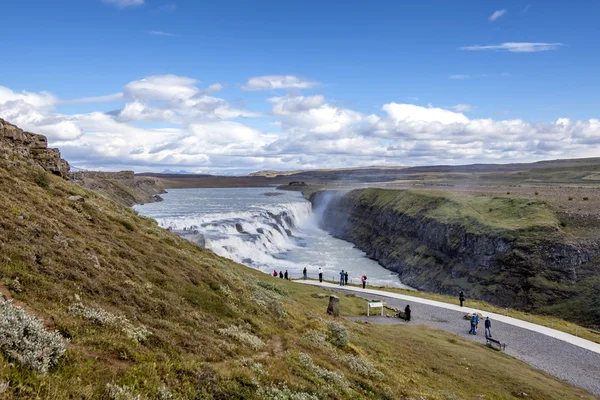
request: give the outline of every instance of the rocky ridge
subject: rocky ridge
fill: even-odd
[[[0,118],[0,155],[6,159],[11,159],[13,154],[17,154],[23,159],[42,168],[47,171],[62,178],[67,179],[70,169],[69,163],[65,160],[61,158],[60,151],[55,148],[48,148],[48,142],[45,136],[24,131],[16,126]]]

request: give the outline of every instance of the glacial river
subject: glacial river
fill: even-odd
[[[317,277],[318,267],[323,268],[326,279],[339,278],[339,270],[349,271],[349,280],[358,283],[362,274],[367,273],[369,284],[399,287],[406,287],[399,280],[396,274],[380,266],[377,262],[367,258],[364,252],[354,248],[351,243],[335,238],[318,226],[318,217],[312,212],[311,205],[299,192],[278,191],[273,188],[213,188],[207,189],[171,189],[163,195],[164,201],[135,206],[136,210],[142,215],[156,219],[162,228],[172,228],[175,232],[192,229],[204,234],[207,248],[224,257],[271,274],[274,270],[288,272],[291,277],[301,277],[303,268],[307,266],[309,277]],[[264,193],[279,194],[270,197]]]

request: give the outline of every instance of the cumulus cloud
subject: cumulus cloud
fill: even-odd
[[[493,50],[513,52],[524,53],[547,51],[556,50],[565,45],[561,43],[530,42],[507,42],[497,45],[479,45],[465,46],[458,48],[461,50],[478,51]]]
[[[500,9],[502,10],[497,10],[488,18],[490,22],[491,22],[495,21],[503,16],[507,13],[507,10],[505,9]]]
[[[104,3],[108,5],[112,5],[120,8],[133,7],[140,6],[144,4],[144,0],[100,0]]]
[[[319,86],[320,82],[305,80],[296,76],[288,75],[266,75],[264,76],[253,77],[248,80],[246,84],[242,86],[242,89],[248,91],[264,91],[278,89],[305,89]]]
[[[453,109],[458,112],[468,112],[472,110],[474,108],[468,104],[457,104],[457,105],[450,107]]]
[[[267,115],[234,107],[227,100],[211,95],[223,87],[219,83],[202,87],[196,79],[172,75],[150,76],[126,84],[122,94],[78,99],[82,103],[94,103],[107,98],[122,101],[124,106],[112,113],[98,112],[67,115],[56,112],[55,108],[64,102],[49,93],[16,92],[0,86],[0,116],[30,131],[46,134],[52,144],[60,147],[64,156],[76,166],[86,168],[152,170],[177,169],[243,173],[259,169],[325,168],[373,165],[419,165],[435,163],[503,162],[528,161],[551,158],[592,156],[600,153],[600,119],[574,120],[563,118],[548,122],[530,122],[519,119],[471,119],[465,115],[472,107],[466,103],[444,108],[395,102],[384,103],[377,113],[366,113],[330,102],[322,95],[303,96],[291,94],[267,98],[271,108]],[[261,116],[260,122],[249,124],[245,118]]]

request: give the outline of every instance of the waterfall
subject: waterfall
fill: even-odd
[[[237,262],[267,271],[274,265],[286,265],[290,262],[280,259],[282,254],[296,247],[303,245],[302,230],[312,228],[314,224],[310,203],[305,201],[273,205],[251,207],[248,211],[215,213],[191,216],[156,218],[161,227],[172,229],[175,232],[195,230],[205,236],[206,246],[217,254],[231,259]]]

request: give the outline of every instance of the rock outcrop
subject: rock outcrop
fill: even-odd
[[[66,179],[68,178],[70,167],[67,161],[61,158],[59,150],[54,148],[48,148],[47,138],[42,135],[27,132],[0,118],[0,154],[9,160],[12,154],[17,154],[22,158],[30,163],[38,165],[48,172]]]
[[[123,205],[129,206],[146,203],[163,201],[158,193],[166,193],[159,178],[147,176],[136,176],[133,171],[108,172],[90,171],[79,171],[69,174],[70,179],[76,183],[89,189],[94,190]]]

